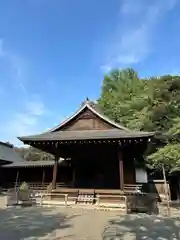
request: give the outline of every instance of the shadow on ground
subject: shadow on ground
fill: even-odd
[[[61,229],[63,230],[71,227],[70,221],[74,216],[69,217],[65,215],[50,208],[31,207],[21,208],[16,208],[12,207],[14,208],[0,209],[0,239],[5,240],[17,240],[26,239],[33,240],[40,239],[53,233],[54,235],[49,238],[53,240],[57,239],[54,231]],[[44,239],[49,239],[48,237]]]
[[[152,240],[158,239],[165,240],[180,240],[180,218],[172,218],[170,219],[165,217],[161,217],[153,215],[136,214],[136,215],[119,216],[119,217],[110,221],[103,234],[103,240],[120,240],[124,239],[129,240],[135,239],[139,240],[143,239],[143,240],[147,239]]]

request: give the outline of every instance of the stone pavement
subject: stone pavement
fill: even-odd
[[[57,240],[124,240],[158,239],[161,240],[180,239],[180,212],[177,208],[174,212],[177,216],[169,218],[160,216],[141,214],[124,215],[114,211],[97,211],[73,208],[43,207],[37,207],[35,206],[23,208],[19,207],[6,208],[0,207],[0,240]]]
[[[5,240],[18,240],[22,239],[29,240],[56,240],[61,239],[70,240],[79,240],[83,239],[96,240],[102,239],[102,234],[106,225],[108,220],[116,216],[116,212],[97,212],[90,210],[66,208],[44,207],[27,207],[23,208],[17,207],[11,207],[13,208],[0,209],[0,239]]]
[[[112,220],[110,220],[108,225],[105,229],[103,236],[103,240],[136,240],[134,239],[141,240],[145,239],[148,240],[179,240],[180,238],[180,218],[169,218],[161,216],[142,214],[131,214],[133,215],[120,216],[116,217]]]

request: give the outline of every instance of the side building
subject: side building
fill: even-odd
[[[16,152],[13,146],[14,145],[8,144],[10,143],[5,143],[0,141],[0,186],[2,186],[6,181],[7,177],[7,173],[4,169],[3,167],[13,163],[16,163],[23,162],[23,158]]]
[[[13,146],[9,143],[1,142],[0,140],[0,166],[4,165],[5,164],[13,163],[18,162],[22,162],[23,160],[20,155],[16,152]]]

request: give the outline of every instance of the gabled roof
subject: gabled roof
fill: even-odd
[[[142,132],[132,131],[129,129],[117,123],[105,116],[98,106],[98,105],[91,101],[87,99],[82,105],[77,112],[60,124],[57,126],[48,131],[41,134],[29,136],[19,137],[20,140],[24,142],[33,141],[49,141],[47,140],[53,141],[80,140],[84,140],[109,139],[107,138],[112,139],[135,138],[146,138],[151,137],[155,134],[151,132]],[[83,112],[86,108],[90,110],[91,112],[104,121],[114,127],[113,129],[103,130],[89,130],[67,131],[63,131],[63,127]]]
[[[106,116],[104,115],[102,111],[98,106],[98,105],[93,102],[86,99],[78,110],[71,116],[61,123],[52,129],[48,131],[51,132],[53,132],[57,130],[61,130],[62,127],[66,125],[69,121],[71,121],[80,114],[83,110],[87,108],[88,109],[92,112],[98,117],[104,121],[108,123],[116,128],[121,130],[130,131],[129,129],[117,123],[110,119]]]
[[[15,162],[19,162],[23,161],[23,159],[15,150],[13,146],[8,143],[0,142],[0,162],[3,163]]]

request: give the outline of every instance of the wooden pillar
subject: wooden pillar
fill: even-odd
[[[119,162],[119,175],[120,185],[120,189],[123,190],[124,188],[124,170],[123,161],[122,154],[122,150],[119,150],[118,158]]]
[[[180,200],[180,181],[178,177],[177,179],[177,198],[179,202]]]
[[[72,172],[72,187],[75,187],[76,183],[75,185],[76,179],[76,158],[71,158],[71,162]]]
[[[75,187],[76,174],[75,169],[73,169],[72,178],[72,187]]]
[[[56,185],[57,173],[58,163],[59,157],[57,156],[55,156],[55,160],[53,169],[53,173],[52,186],[53,189],[56,189]]]
[[[42,186],[44,186],[45,178],[45,169],[43,167],[42,180]]]
[[[17,187],[17,186],[19,178],[19,171],[17,171],[16,176],[15,189],[16,191]]]

